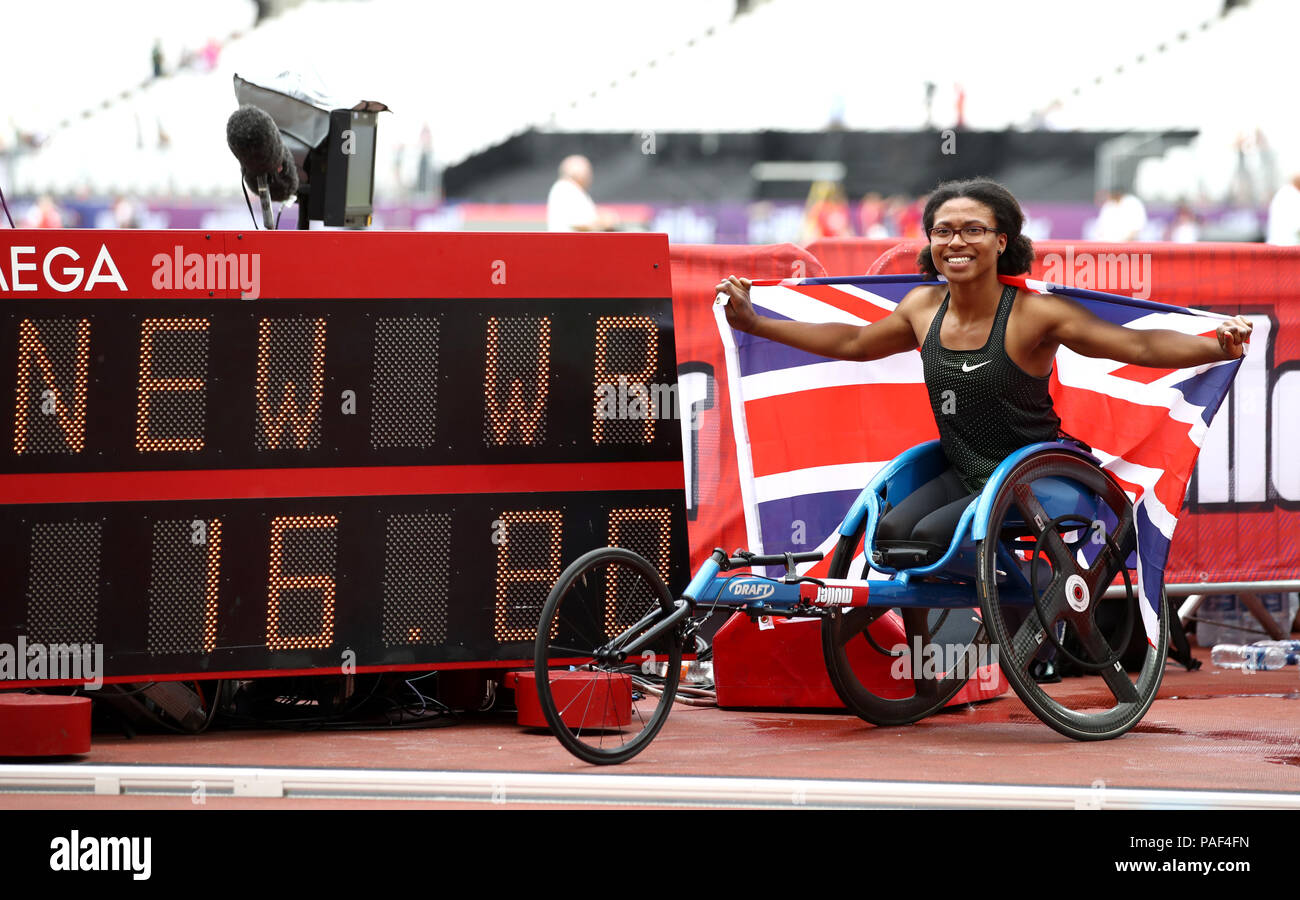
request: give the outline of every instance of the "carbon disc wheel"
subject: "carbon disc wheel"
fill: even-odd
[[[932,610],[911,608],[900,610],[906,636],[905,649],[896,649],[882,644],[870,631],[885,624],[886,609],[861,607],[845,611],[833,610],[822,622],[823,651],[832,685],[847,707],[865,721],[882,726],[909,724],[937,712],[950,702],[974,673],[979,663],[978,646],[984,642],[982,625],[973,640],[963,646],[949,647],[933,641],[931,630]],[[875,669],[888,665],[890,682],[887,687],[871,687],[860,678],[854,666]]]
[[[1023,461],[1009,474],[993,503],[986,538],[978,543],[978,584],[986,629],[996,645],[1000,666],[1016,694],[1042,721],[1060,733],[1077,740],[1103,740],[1121,736],[1139,722],[1156,697],[1163,675],[1169,640],[1168,612],[1162,595],[1158,610],[1141,616],[1125,566],[1137,543],[1133,508],[1121,486],[1098,467],[1070,453],[1046,450]],[[1055,686],[1038,683],[1030,672],[1035,663],[1064,654],[1086,673]],[[1129,675],[1120,659],[1130,630],[1146,628],[1146,651],[1135,678]],[[1108,605],[1117,606],[1126,627],[1102,627],[1097,613]],[[1105,599],[1103,594],[1121,574],[1129,588],[1123,598]]]
[[[543,716],[560,743],[578,758],[593,764],[620,764],[643,750],[663,725],[672,705],[680,677],[683,643],[681,627],[669,628],[644,646],[627,649],[676,609],[674,601],[658,572],[641,556],[620,548],[602,548],[583,555],[563,572],[544,604],[535,650],[535,679]]]
[[[866,721],[879,726],[909,725],[945,707],[975,672],[981,659],[980,647],[987,643],[983,626],[965,644],[951,645],[937,643],[933,636],[942,624],[943,613],[917,608],[899,610],[896,618],[888,608],[867,606],[844,610],[832,607],[822,622],[823,654],[832,686],[847,708]],[[842,540],[833,557],[828,574],[830,578],[848,578],[849,565],[861,534],[850,540]],[[859,673],[877,673],[868,684]],[[898,631],[901,617],[902,641]],[[878,673],[887,668],[887,677]]]

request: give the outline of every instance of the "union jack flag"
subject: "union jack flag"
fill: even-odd
[[[750,549],[764,554],[819,549],[829,557],[837,539],[837,528],[851,504],[876,471],[903,450],[938,436],[925,385],[919,350],[867,362],[833,360],[729,329],[721,306],[714,311],[725,348],[742,495]],[[1158,606],[1170,544],[1189,479],[1212,418],[1228,392],[1241,360],[1223,361],[1182,369],[1155,369],[1084,357],[1062,346],[1057,355],[1049,388],[1064,431],[1086,442],[1134,502],[1138,550],[1138,591],[1148,636],[1156,635]],[[922,275],[792,279],[754,282],[750,299],[760,315],[810,322],[874,323],[889,314],[908,291],[928,281]],[[1213,335],[1222,316],[1153,302],[1015,277],[999,278],[1026,291],[1070,297],[1104,320],[1135,329],[1168,329],[1194,335]],[[814,575],[824,573],[829,559],[804,569]]]

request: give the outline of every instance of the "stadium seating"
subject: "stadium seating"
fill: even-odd
[[[437,166],[454,164],[529,128],[578,132],[820,130],[833,123],[859,130],[906,130],[926,127],[925,82],[933,80],[932,126],[955,125],[958,84],[964,95],[964,124],[971,129],[1045,126],[1089,130],[1201,128],[1201,142],[1142,164],[1140,187],[1158,199],[1177,199],[1193,184],[1214,196],[1225,191],[1235,154],[1230,143],[1243,128],[1263,127],[1274,143],[1300,146],[1300,129],[1277,99],[1300,11],[1290,0],[1257,0],[1221,15],[1223,0],[1191,0],[1175,5],[1096,0],[1067,15],[1029,0],[1003,0],[996,16],[961,15],[963,45],[988,51],[954,55],[947,44],[926,42],[935,20],[970,7],[940,0],[921,13],[907,4],[860,4],[818,0],[766,0],[734,19],[734,0],[698,0],[632,7],[591,1],[431,4],[410,0],[305,2],[255,27],[252,0],[211,0],[197,18],[162,0],[142,0],[130,14],[141,23],[129,38],[120,37],[120,6],[75,3],[79,28],[60,34],[58,43],[19,42],[0,64],[7,112],[18,130],[49,136],[43,148],[14,160],[13,175],[18,193],[75,192],[202,196],[232,193],[237,176],[224,142],[224,117],[234,108],[231,74],[264,79],[286,69],[305,73],[341,99],[379,99],[394,110],[380,120],[376,195],[393,197],[398,185],[413,182],[422,128],[429,123]],[[171,68],[181,47],[196,49],[212,37],[224,40],[217,66],[150,81],[149,56],[155,38],[161,38]],[[66,1],[10,9],[11,33],[48,34],[53,18],[73,15]],[[41,89],[23,97],[23,83],[39,77]],[[1215,64],[1247,53],[1252,65]],[[54,68],[60,77],[33,76]]]

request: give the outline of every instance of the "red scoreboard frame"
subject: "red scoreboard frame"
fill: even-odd
[[[34,672],[16,657],[56,648],[101,647],[105,682],[528,665],[540,607],[565,563],[597,545],[627,545],[657,564],[670,586],[685,584],[688,560],[668,248],[664,235],[11,231],[0,236],[0,380],[14,412],[0,473],[0,688],[75,683],[54,670]],[[639,617],[637,609],[614,610],[610,623]]]

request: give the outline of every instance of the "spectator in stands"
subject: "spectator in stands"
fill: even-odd
[[[115,200],[112,210],[113,221],[116,228],[124,229],[141,227],[140,215],[136,205],[131,200],[124,196],[118,196]]]
[[[599,211],[588,193],[593,179],[592,165],[586,157],[579,155],[572,155],[565,158],[559,166],[558,178],[551,188],[547,200],[547,231],[600,231],[611,230],[616,224],[616,218],[610,213]]]
[[[394,146],[391,158],[393,181],[397,188],[397,193],[403,197],[409,196],[410,191],[405,179],[403,164],[405,152],[405,145],[399,141]]]
[[[1059,117],[1062,110],[1062,103],[1058,100],[1054,100],[1045,108],[1034,111],[1031,115],[1026,126],[1029,131],[1053,131],[1060,130]]]
[[[1198,218],[1187,203],[1179,203],[1174,219],[1170,225],[1166,240],[1178,243],[1193,243],[1199,241],[1199,222]]]
[[[921,240],[925,238],[925,232],[923,222],[923,212],[929,195],[922,195],[913,201],[903,201],[904,205],[899,209],[897,221],[899,237],[910,240]]]
[[[205,71],[215,71],[219,62],[221,47],[215,38],[210,38],[206,43],[200,52],[204,65]]]
[[[4,187],[12,185],[12,174],[10,168],[12,155],[10,151],[11,146],[9,138],[3,129],[0,129],[0,192]]]
[[[887,238],[891,235],[885,220],[885,204],[879,192],[871,192],[864,197],[859,207],[860,227],[860,233],[867,238],[878,239]]]
[[[900,221],[910,201],[905,195],[892,195],[884,201],[883,219],[882,223],[886,232],[885,237],[901,237],[901,230]]]
[[[25,218],[24,226],[32,228],[60,228],[64,226],[63,215],[53,198],[48,195],[42,195],[35,206],[31,207]]]
[[[1300,171],[1292,175],[1291,180],[1279,189],[1270,202],[1268,216],[1267,243],[1288,246],[1300,245]]]
[[[1099,241],[1118,242],[1137,241],[1148,220],[1144,205],[1138,197],[1119,188],[1112,188],[1101,205],[1095,225],[1094,239]]]
[[[817,181],[812,184],[806,203],[802,234],[803,244],[822,238],[851,236],[851,228],[848,205],[842,188],[839,184],[825,181]]]
[[[416,178],[416,192],[422,196],[434,194],[435,180],[432,133],[429,125],[426,121],[420,130]]]

